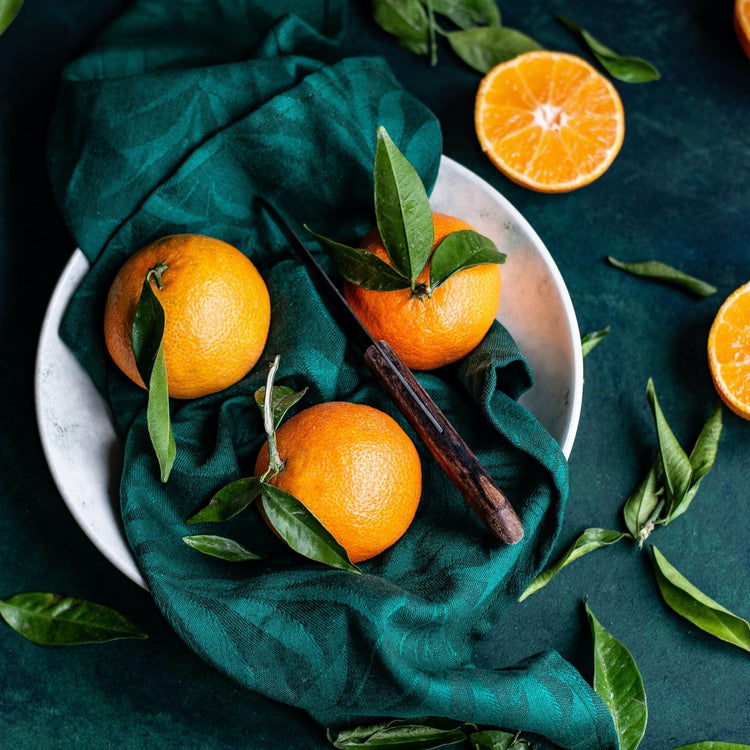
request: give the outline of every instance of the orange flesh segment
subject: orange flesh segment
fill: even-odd
[[[485,76],[478,92],[475,116],[477,134],[483,149],[496,166],[510,178],[532,189],[549,192],[560,192],[587,184],[606,170],[618,152],[624,136],[624,116],[620,99],[612,84],[584,61],[573,55],[542,51],[525,54],[498,66]]]
[[[720,396],[729,407],[740,416],[750,420],[750,282],[729,296],[718,312],[710,331],[708,345],[709,363],[714,383]]]

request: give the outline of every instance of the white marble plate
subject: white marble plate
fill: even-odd
[[[569,456],[575,438],[582,402],[583,368],[579,331],[572,303],[560,273],[543,243],[519,212],[491,186],[451,159],[443,156],[436,186],[431,197],[432,209],[462,217],[478,231],[490,237],[508,257],[503,268],[503,287],[498,317],[514,337],[535,373],[535,384],[520,400],[537,417]],[[147,588],[125,537],[119,510],[119,482],[123,449],[114,429],[110,410],[73,354],[60,340],[58,329],[67,304],[88,269],[88,262],[80,250],[76,250],[62,273],[48,307],[39,340],[35,380],[37,419],[43,448],[56,485],[75,520],[103,555],[132,581]]]

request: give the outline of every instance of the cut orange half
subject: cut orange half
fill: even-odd
[[[733,18],[735,31],[738,39],[746,55],[750,58],[750,0],[736,0],[734,8]]]
[[[708,340],[708,354],[710,371],[718,394],[729,408],[743,418],[750,419],[750,281],[728,297],[719,310],[711,327]]]
[[[541,192],[565,192],[587,185],[606,171],[618,153],[624,139],[624,113],[620,97],[612,83],[581,58],[569,54],[547,51],[533,51],[521,55],[492,69],[482,80],[477,94],[475,110],[475,128],[482,149],[501,172],[517,183]]]

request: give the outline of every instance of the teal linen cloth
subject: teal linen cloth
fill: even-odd
[[[373,224],[372,175],[376,127],[383,124],[431,188],[436,179],[441,151],[440,127],[429,111],[400,87],[382,60],[336,57],[336,41],[345,31],[346,3],[333,1],[143,0],[109,26],[88,53],[65,70],[50,134],[48,160],[52,185],[70,231],[93,265],[67,311],[62,333],[108,400],[125,445],[120,504],[127,536],[156,602],[179,635],[205,659],[251,689],[306,710],[326,727],[341,727],[385,717],[443,716],[536,734],[541,747],[616,748],[613,724],[603,704],[574,668],[551,650],[498,670],[476,668],[470,663],[475,642],[494,627],[546,560],[559,529],[567,492],[567,463],[555,442],[515,400],[532,380],[510,336],[497,324],[474,353],[456,366],[418,376],[512,500],[527,532],[522,543],[507,548],[492,539],[417,439],[424,470],[423,496],[415,521],[399,544],[362,566],[362,576],[333,570],[292,555],[269,531],[253,508],[224,525],[197,528],[184,523],[224,483],[249,474],[265,435],[252,393],[263,383],[271,357],[282,354],[277,382],[310,390],[299,408],[324,400],[365,401],[404,421],[362,366],[279,231],[253,197],[262,194],[290,218],[343,241],[354,242]],[[120,374],[106,355],[101,328],[104,299],[115,272],[132,252],[159,236],[181,232],[205,233],[236,245],[253,260],[267,281],[272,301],[272,326],[264,357],[248,378],[222,393],[189,402],[171,401],[178,455],[168,484],[161,484],[145,426],[145,394]],[[188,533],[223,533],[267,555],[260,563],[234,565],[198,554],[180,541]]]

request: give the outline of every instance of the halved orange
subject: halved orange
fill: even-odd
[[[736,0],[734,8],[733,19],[735,31],[738,39],[746,55],[750,58],[750,0]]]
[[[541,192],[565,192],[587,185],[606,171],[619,151],[624,137],[624,113],[620,97],[611,82],[584,60],[574,55],[543,50],[525,53],[492,69],[482,80],[476,97],[475,127],[482,149],[501,172],[517,183]]]
[[[743,418],[750,419],[750,281],[729,296],[720,308],[711,327],[708,340],[708,354],[710,371],[718,394],[729,408]]]

